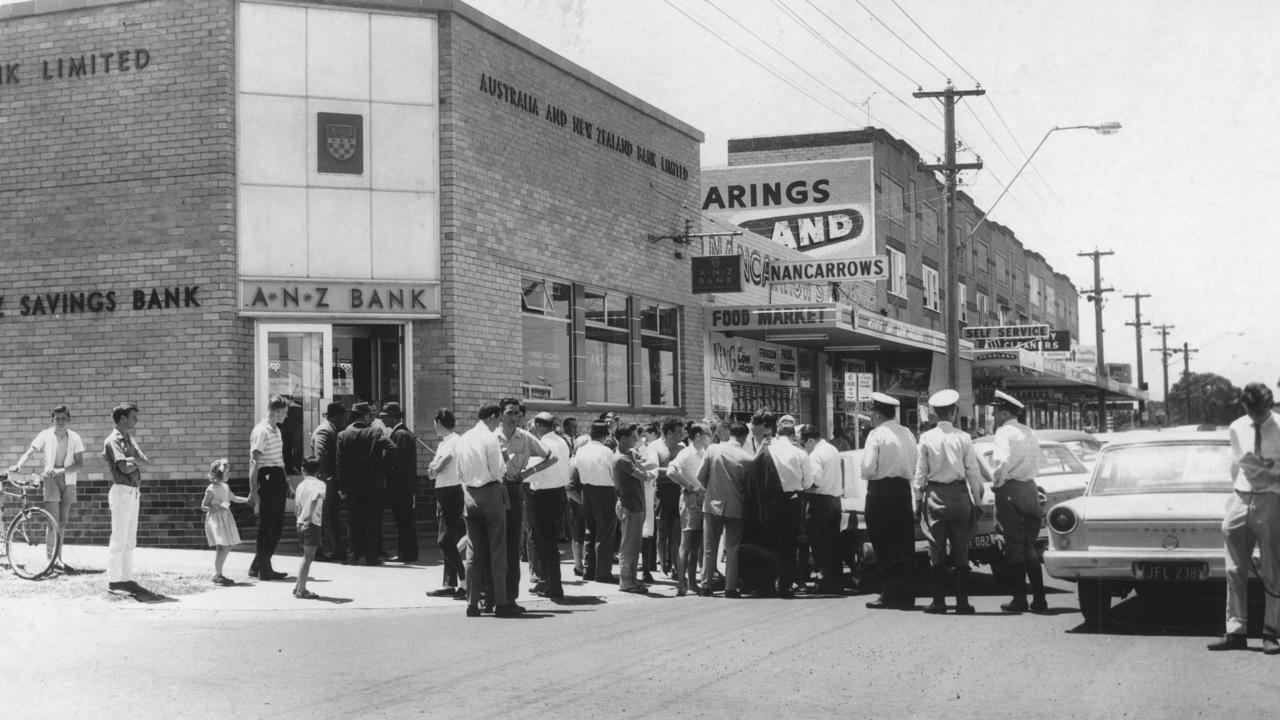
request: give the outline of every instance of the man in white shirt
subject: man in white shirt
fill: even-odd
[[[554,431],[555,419],[549,412],[541,412],[534,417],[535,432],[550,456],[545,459],[530,459],[522,475],[528,481],[532,520],[531,532],[538,563],[540,581],[534,589],[534,593],[552,599],[564,598],[560,569],[559,532],[567,506],[566,488],[570,478],[570,449],[566,440]]]
[[[439,597],[466,598],[466,570],[458,545],[466,534],[463,492],[456,457],[456,448],[460,435],[455,431],[456,421],[454,413],[448,408],[440,408],[434,415],[435,430],[441,441],[427,470],[428,477],[434,479],[434,489],[437,519],[437,542],[442,554],[442,587],[427,594]]]
[[[777,535],[778,572],[777,583],[777,597],[793,599],[799,535],[804,522],[804,502],[803,491],[809,456],[805,451],[795,444],[795,421],[789,414],[780,419],[777,431],[777,438],[768,444],[767,453],[771,459],[779,480],[781,495],[776,501],[773,510]]]
[[[915,529],[911,483],[917,463],[917,448],[913,435],[895,419],[900,402],[889,395],[877,392],[871,394],[873,428],[868,436],[860,467],[862,477],[866,482],[865,518],[868,536],[880,567],[883,580],[881,597],[866,604],[871,609],[911,609],[915,607],[915,597],[910,585],[910,572],[915,545]]]
[[[506,467],[504,475],[510,506],[507,512],[506,547],[508,595],[512,603],[518,599],[520,579],[520,543],[532,521],[525,502],[528,488],[522,481],[528,462],[534,457],[549,465],[552,461],[546,448],[537,437],[522,427],[524,420],[525,410],[523,402],[516,398],[504,398],[499,401],[501,412],[501,424],[495,431]],[[536,576],[538,571],[536,557],[530,557],[531,575]]]
[[[843,491],[843,476],[839,452],[834,445],[823,439],[817,425],[805,425],[800,432],[802,446],[809,455],[806,476],[806,529],[815,564],[821,577],[811,590],[821,594],[842,594],[843,561],[840,549],[841,498]]]
[[[1002,391],[996,389],[992,403],[996,427],[991,465],[995,498],[995,519],[1004,539],[1004,550],[1008,576],[1013,587],[1011,601],[1001,605],[1002,611],[1016,613],[1027,612],[1044,613],[1048,610],[1037,542],[1042,520],[1036,478],[1039,471],[1040,450],[1038,441],[1030,428],[1018,421],[1017,416],[1024,404]],[[1032,591],[1033,601],[1028,605],[1026,595],[1028,580]]]
[[[933,394],[928,401],[938,418],[936,426],[920,437],[915,478],[917,506],[924,519],[923,526],[930,545],[930,573],[932,601],[923,611],[932,614],[946,613],[945,588],[946,572],[945,561],[949,544],[957,579],[955,614],[968,615],[977,612],[968,601],[968,581],[969,571],[968,548],[984,491],[981,474],[970,436],[952,425],[960,395],[955,390],[947,389]]]
[[[618,521],[615,510],[616,494],[613,478],[613,468],[616,452],[603,443],[611,431],[607,421],[596,421],[591,424],[589,442],[579,448],[571,460],[571,485],[581,487],[586,524],[584,542],[584,579],[605,583],[617,583],[617,578],[612,571],[612,558],[614,550],[614,536]]]
[[[9,468],[10,474],[17,474],[34,453],[40,453],[43,461],[42,479],[44,508],[57,520],[57,537],[52,537],[52,531],[46,541],[51,548],[56,540],[60,548],[69,518],[71,506],[76,500],[77,473],[83,466],[84,445],[80,436],[68,428],[72,417],[66,405],[58,405],[52,410],[53,426],[40,432],[17,462]],[[56,567],[65,573],[71,573],[75,570],[64,563],[59,556],[56,560]]]
[[[506,468],[495,431],[499,426],[500,406],[488,403],[479,409],[477,424],[460,437],[456,447],[456,459],[464,494],[465,517],[470,546],[466,558],[468,596],[467,617],[477,617],[481,614],[480,605],[482,592],[489,586],[495,614],[500,617],[518,616],[524,609],[510,601],[507,590],[506,529],[509,503],[503,481]]]
[[[253,428],[250,437],[250,488],[249,501],[259,519],[255,555],[250,566],[249,575],[264,580],[276,580],[286,578],[286,573],[275,571],[272,566],[272,558],[282,534],[286,500],[289,490],[284,464],[282,439],[278,425],[285,420],[290,402],[276,394],[269,398],[268,415]]]
[[[1246,650],[1248,619],[1247,590],[1254,547],[1259,549],[1259,560],[1254,568],[1265,590],[1265,603],[1263,629],[1263,652],[1269,655],[1280,654],[1280,597],[1280,551],[1280,438],[1280,425],[1273,410],[1274,398],[1272,391],[1263,383],[1249,383],[1243,390],[1240,400],[1246,414],[1228,426],[1233,460],[1232,468],[1233,492],[1228,502],[1222,528],[1226,549],[1226,634],[1219,640],[1209,644],[1208,650]]]

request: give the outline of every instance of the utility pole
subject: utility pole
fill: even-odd
[[[1113,292],[1115,288],[1101,288],[1100,258],[1104,256],[1113,255],[1113,251],[1100,251],[1096,250],[1090,253],[1078,253],[1078,256],[1092,258],[1094,270],[1094,284],[1087,297],[1095,306],[1096,343],[1097,347],[1096,357],[1097,363],[1096,369],[1098,388],[1098,432],[1105,432],[1109,431],[1106,408],[1106,385],[1107,375],[1105,370],[1103,324],[1102,316],[1103,300],[1103,293]]]
[[[959,390],[959,327],[956,225],[956,176],[959,171],[982,169],[981,159],[973,163],[956,163],[955,108],[958,98],[984,95],[986,91],[980,88],[957,91],[949,79],[944,90],[927,92],[919,90],[912,95],[916,98],[940,98],[944,111],[945,158],[942,164],[929,165],[921,164],[920,168],[942,172],[945,178],[946,200],[946,224],[944,238],[945,272],[947,387]]]
[[[1159,332],[1161,336],[1161,348],[1157,350],[1153,348],[1152,352],[1161,352],[1163,373],[1163,391],[1162,402],[1164,403],[1166,420],[1169,416],[1168,403],[1169,384],[1168,379],[1168,363],[1173,351],[1168,348],[1167,341],[1169,331],[1175,327],[1174,325],[1163,324],[1159,326],[1153,326],[1153,330]]]
[[[1125,298],[1133,298],[1135,305],[1135,322],[1128,322],[1124,324],[1133,326],[1135,330],[1137,357],[1137,372],[1138,388],[1140,392],[1145,390],[1144,368],[1142,352],[1142,326],[1150,326],[1150,322],[1143,322],[1140,307],[1140,299],[1152,297],[1148,294],[1135,293],[1131,295],[1124,295]],[[1145,417],[1146,405],[1145,400],[1138,399],[1138,419],[1137,426],[1142,427],[1145,423]]]
[[[1191,421],[1191,392],[1189,362],[1190,354],[1198,352],[1200,350],[1190,348],[1188,343],[1184,342],[1183,348],[1175,348],[1169,351],[1171,353],[1182,353],[1184,361],[1183,381],[1184,383],[1184,398],[1185,420],[1189,425]]]

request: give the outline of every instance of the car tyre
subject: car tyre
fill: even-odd
[[[1111,596],[1107,588],[1098,580],[1079,579],[1077,585],[1079,607],[1086,623],[1095,626],[1101,625],[1109,614],[1111,605]]]

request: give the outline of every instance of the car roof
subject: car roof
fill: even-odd
[[[1159,430],[1155,429],[1129,432],[1122,437],[1114,439],[1107,444],[1104,449],[1134,445],[1164,443],[1177,443],[1181,444],[1194,443],[1219,444],[1228,442],[1229,438],[1227,431],[1219,429],[1203,430],[1197,430],[1176,428],[1167,430]]]
[[[1080,430],[1060,429],[1035,430],[1038,439],[1044,440],[1052,440],[1062,442],[1086,442],[1100,445],[1101,441],[1091,434]]]

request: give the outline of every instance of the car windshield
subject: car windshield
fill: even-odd
[[[1137,445],[1114,448],[1100,455],[1098,466],[1088,491],[1089,495],[1201,492],[1230,492],[1232,482],[1230,473],[1231,461],[1230,447],[1224,443],[1189,443]]]
[[[1042,445],[1038,476],[1047,476],[1067,474],[1086,473],[1088,469],[1071,450],[1064,446]]]
[[[1067,440],[1062,442],[1068,447],[1079,457],[1085,460],[1091,460],[1097,457],[1100,448],[1100,444],[1077,440]]]

